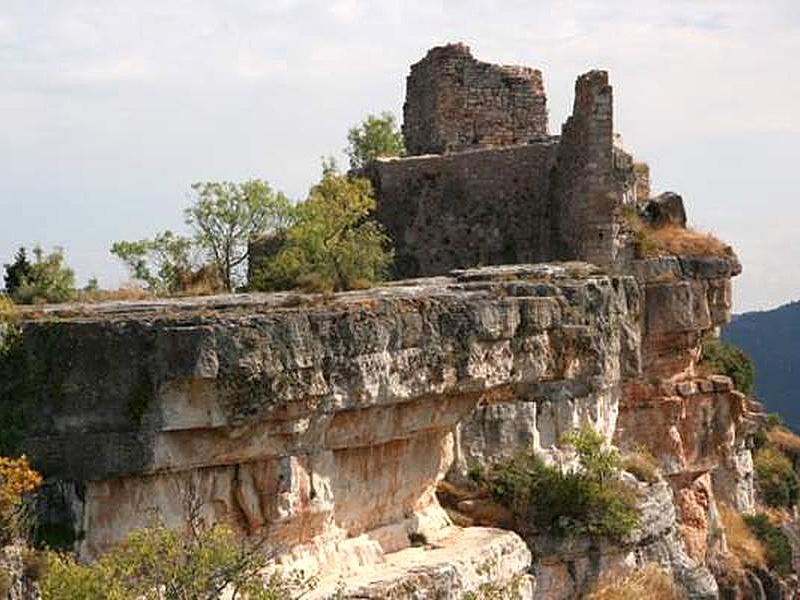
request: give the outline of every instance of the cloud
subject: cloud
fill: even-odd
[[[16,217],[0,221],[0,263],[22,242],[60,242],[74,255],[78,273],[112,280],[119,275],[116,265],[99,261],[111,240],[151,234],[161,226],[176,227],[189,183],[198,179],[262,177],[299,198],[317,175],[319,156],[341,149],[347,128],[368,112],[401,109],[408,66],[434,44],[464,40],[482,60],[533,65],[543,69],[554,132],[571,109],[574,76],[593,67],[609,68],[615,91],[616,124],[631,149],[652,162],[654,178],[696,200],[692,207],[701,222],[738,237],[755,262],[768,255],[758,232],[735,224],[761,218],[760,201],[751,203],[749,194],[767,195],[789,223],[800,218],[786,191],[793,186],[776,176],[774,161],[754,161],[757,186],[722,185],[729,170],[746,170],[752,152],[769,153],[768,132],[800,133],[800,115],[795,108],[800,89],[793,58],[800,53],[800,2],[783,0],[758,3],[742,0],[639,2],[632,0],[372,0],[228,0],[57,1],[3,0],[0,4],[0,109],[4,119],[0,153],[5,175],[0,181],[0,214]],[[758,280],[743,278],[741,295],[751,305],[761,302]],[[800,242],[780,228],[771,241],[800,254]],[[713,169],[706,165],[729,144],[742,151]],[[800,135],[781,145],[782,152],[795,157],[800,151]],[[795,292],[777,284],[769,290],[769,300]],[[788,281],[789,269],[772,267]]]

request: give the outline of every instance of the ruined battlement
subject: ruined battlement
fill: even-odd
[[[435,154],[524,143],[548,135],[548,122],[546,99],[541,71],[529,67],[496,65],[475,60],[468,47],[461,43],[432,48],[423,59],[412,66],[408,77],[403,129],[407,150],[410,155]]]
[[[396,275],[403,277],[438,275],[453,269],[485,265],[562,260],[583,260],[607,267],[619,261],[625,249],[620,239],[620,207],[649,192],[635,172],[633,157],[614,143],[612,90],[607,72],[594,69],[576,80],[574,109],[559,136],[548,136],[546,101],[541,71],[530,68],[493,65],[475,60],[466,46],[458,44],[434,48],[420,61],[412,66],[408,77],[403,129],[409,157],[375,161],[367,170],[377,195],[377,217],[391,235],[396,253]]]

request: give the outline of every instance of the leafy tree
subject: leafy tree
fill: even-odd
[[[111,252],[123,261],[133,277],[144,282],[152,292],[161,294],[166,293],[176,293],[183,290],[187,281],[198,268],[194,255],[192,239],[177,235],[168,230],[158,234],[152,240],[126,241],[117,242],[112,245]]]
[[[134,531],[119,545],[92,564],[80,564],[69,554],[50,552],[46,569],[40,585],[43,600],[125,600],[135,598],[145,600],[212,600],[223,597],[233,600],[293,600],[306,594],[315,583],[298,572],[284,573],[275,569],[269,574],[263,573],[271,555],[257,544],[240,540],[223,524],[184,533],[157,525]]]
[[[295,208],[295,224],[286,231],[286,240],[282,250],[265,260],[251,283],[255,289],[287,289],[302,287],[315,291],[329,291],[367,287],[386,275],[392,260],[392,252],[388,247],[389,239],[381,226],[369,217],[376,207],[370,182],[362,178],[350,178],[339,173],[334,162],[330,160],[323,162],[322,180],[311,189],[308,199]]]
[[[64,253],[60,247],[48,254],[38,245],[33,248],[34,261],[27,275],[23,277],[12,295],[13,300],[22,304],[42,303],[46,302],[55,303],[70,301],[75,296],[75,272],[64,264]]]
[[[716,339],[706,339],[702,346],[702,363],[714,372],[731,378],[736,388],[743,393],[748,394],[752,393],[755,376],[755,368],[753,362],[745,352],[733,344]]]
[[[364,167],[372,160],[379,157],[392,157],[402,155],[405,151],[403,137],[398,127],[394,115],[388,112],[383,112],[378,116],[371,114],[360,124],[350,129],[347,136],[348,144],[345,151],[350,161],[350,169],[359,169]]]
[[[12,297],[26,279],[30,278],[31,269],[31,265],[28,259],[25,247],[20,247],[15,256],[13,263],[4,265],[5,269],[4,282],[5,292]]]
[[[193,184],[192,188],[197,196],[194,204],[185,211],[186,222],[192,228],[196,242],[218,271],[226,289],[231,292],[237,283],[239,267],[247,260],[249,253],[248,242],[254,238],[280,230],[289,225],[291,216],[291,206],[288,198],[281,193],[273,191],[267,182],[262,180],[250,180],[242,183],[222,182],[201,182]]]

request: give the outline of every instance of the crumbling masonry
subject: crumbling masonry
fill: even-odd
[[[560,136],[548,136],[546,101],[541,72],[530,68],[492,65],[475,60],[466,46],[458,44],[430,49],[425,58],[412,66],[407,85],[403,131],[409,155],[404,158],[374,161],[367,174],[373,181],[378,201],[377,216],[392,236],[397,254],[396,274],[403,277],[436,275],[470,266],[582,259],[605,267],[620,259],[620,207],[648,197],[646,165],[634,165],[633,158],[615,144],[612,114],[612,91],[606,71],[590,71],[576,81],[573,114],[564,125]]]

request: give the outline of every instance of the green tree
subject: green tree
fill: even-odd
[[[232,292],[238,280],[240,267],[248,258],[249,254],[248,243],[254,238],[276,232],[289,225],[292,211],[288,198],[280,192],[273,191],[267,182],[262,180],[250,180],[242,183],[222,182],[201,182],[191,185],[196,197],[194,204],[185,211],[186,222],[193,230],[196,243],[206,254],[211,263],[217,270],[226,289]]]
[[[41,246],[36,245],[33,250],[34,260],[27,275],[21,279],[20,283],[12,295],[12,299],[21,304],[44,303],[58,303],[68,301],[75,297],[75,278],[74,271],[65,265],[63,248],[56,248],[50,253],[45,253]]]
[[[295,208],[295,224],[286,231],[286,240],[282,250],[265,260],[252,282],[254,289],[287,289],[302,287],[314,291],[329,291],[366,287],[385,277],[392,260],[388,237],[381,226],[370,217],[376,206],[370,182],[363,178],[350,178],[339,173],[334,162],[329,160],[323,162],[323,175],[321,181],[312,188],[308,199]]]
[[[398,127],[395,116],[388,112],[383,112],[378,116],[371,114],[360,124],[350,129],[347,136],[348,144],[345,150],[350,162],[351,169],[361,169],[374,159],[380,157],[392,157],[402,155],[405,151],[403,137]]]
[[[23,282],[30,277],[31,269],[31,265],[28,259],[25,247],[20,247],[18,250],[12,263],[3,265],[5,269],[4,282],[5,292],[12,297]]]
[[[187,280],[199,267],[195,258],[192,239],[177,235],[168,230],[157,234],[153,240],[123,241],[112,244],[111,253],[121,259],[128,269],[132,277],[145,283],[152,292],[159,294],[173,294],[182,290]]]
[[[284,574],[276,569],[266,576],[263,572],[272,556],[257,543],[239,540],[229,528],[219,525],[183,533],[158,525],[132,532],[123,542],[92,564],[80,564],[70,555],[50,552],[40,588],[43,600],[127,600],[135,598],[145,600],[212,600],[223,597],[233,600],[293,600],[306,594],[315,583],[298,572]]]

